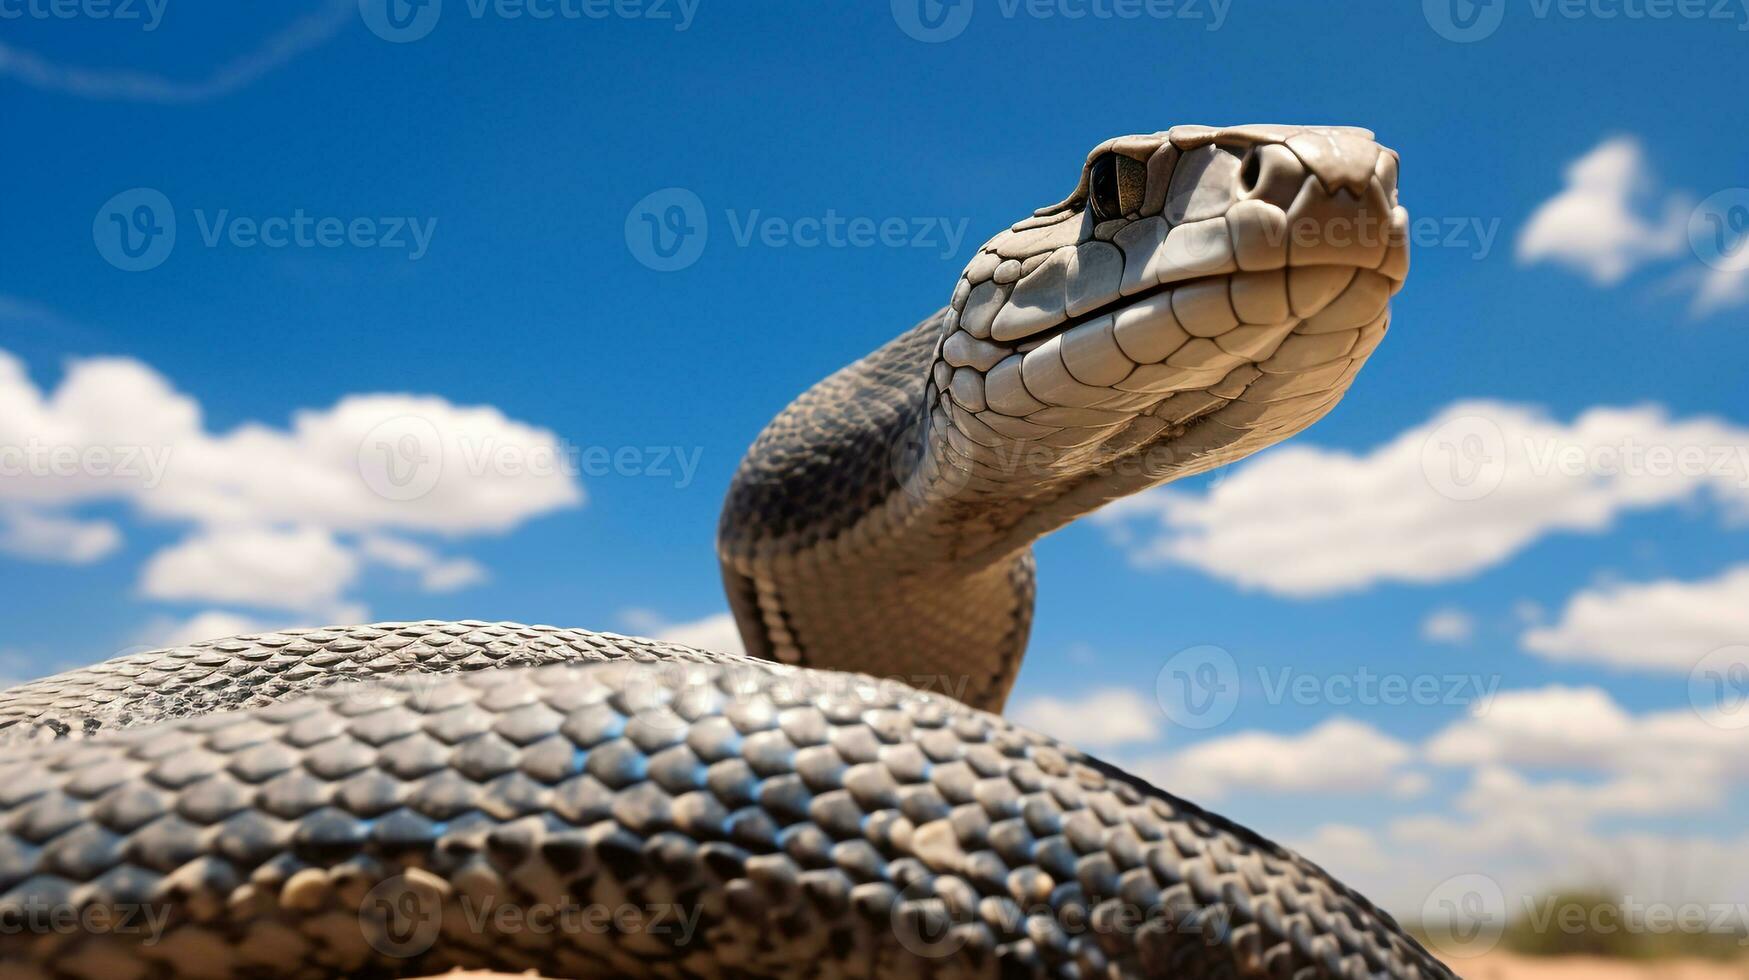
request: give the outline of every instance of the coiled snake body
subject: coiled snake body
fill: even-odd
[[[730,490],[718,539],[725,583],[751,658],[585,631],[484,623],[388,624],[248,636],[129,656],[0,692],[0,914],[0,976],[42,978],[413,976],[461,965],[582,976],[1445,977],[1451,975],[1383,913],[1297,854],[999,716],[1026,643],[1033,595],[1031,541],[1108,500],[1234,460],[1310,425],[1338,400],[1387,328],[1387,301],[1407,276],[1406,213],[1396,202],[1396,157],[1360,129],[1192,126],[1105,142],[1089,156],[1074,194],[993,238],[966,267],[946,308],[800,397],[756,440]],[[955,699],[899,682],[956,678]]]

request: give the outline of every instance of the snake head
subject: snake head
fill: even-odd
[[[1030,460],[1027,481],[1051,483],[1049,470],[1067,479],[1122,458],[1157,450],[1117,492],[1208,469],[1273,443],[1311,424],[1338,401],[1387,329],[1389,301],[1406,279],[1408,213],[1398,204],[1398,157],[1363,129],[1331,127],[1248,126],[1225,129],[1183,125],[1166,132],[1108,140],[1089,153],[1074,193],[993,237],[965,267],[944,318],[928,393],[933,426],[973,483],[1012,483],[1015,459]],[[1015,453],[1021,444],[1049,449],[1044,453]]]

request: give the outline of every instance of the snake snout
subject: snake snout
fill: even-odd
[[[1365,130],[1333,129],[1304,129],[1282,140],[1256,143],[1245,150],[1235,180],[1235,215],[1251,219],[1286,244],[1287,265],[1344,265],[1372,269],[1406,260],[1405,241],[1407,215],[1398,205],[1398,155],[1373,141]]]

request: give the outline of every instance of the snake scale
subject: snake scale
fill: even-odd
[[[1104,142],[1088,156],[1073,194],[1000,232],[966,265],[947,307],[800,397],[756,439],[729,491],[717,542],[727,591],[750,656],[733,656],[616,635],[510,624],[424,622],[284,631],[130,655],[0,692],[0,975],[10,979],[416,976],[456,967],[538,971],[550,977],[1451,977],[1387,915],[1296,853],[999,715],[1027,643],[1034,589],[1031,541],[1109,500],[1238,459],[1310,425],[1340,398],[1382,336],[1409,264],[1395,153],[1350,127],[1184,127]],[[950,698],[926,682],[958,679]]]

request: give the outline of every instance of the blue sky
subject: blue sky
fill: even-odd
[[[1293,445],[1066,530],[1040,545],[1040,612],[1013,711],[1289,840],[1412,915],[1451,873],[1485,872],[1508,894],[1588,875],[1614,887],[1714,896],[1749,879],[1720,855],[1740,854],[1741,730],[1699,718],[1689,693],[1708,653],[1749,642],[1749,576],[1733,576],[1744,550],[1748,282],[1738,238],[1749,224],[1749,135],[1739,123],[1749,15],[1743,7],[1496,0],[1483,4],[975,0],[939,11],[951,36],[924,42],[907,0],[889,3],[446,3],[399,35],[369,0],[258,6],[170,0],[127,21],[36,0],[0,0],[0,90],[11,139],[0,302],[0,443],[122,433],[169,452],[165,484],[14,468],[0,478],[0,589],[7,597],[0,674],[44,674],[215,625],[287,625],[341,617],[503,619],[722,637],[712,531],[728,475],[763,422],[808,385],[939,307],[980,241],[1073,187],[1084,152],[1108,136],[1186,123],[1323,122],[1366,125],[1403,155],[1403,200],[1419,223],[1413,269],[1390,335],[1341,406]],[[413,416],[496,445],[566,447],[583,473],[448,469],[440,490],[405,507],[334,482],[366,421]],[[1230,715],[1208,729],[1179,726],[1156,704],[1156,678],[1181,650],[1221,649],[1242,691]],[[679,202],[710,229],[691,264],[663,272],[637,242],[640,219]],[[145,201],[174,216],[176,242],[152,269],[125,272],[110,231]],[[1364,671],[1478,684],[1497,696],[1409,704],[1339,693]],[[1439,493],[1427,452],[1478,445],[1495,491]],[[809,220],[899,221],[904,244],[801,245]],[[1682,473],[1613,465],[1623,447],[1693,450]],[[263,245],[258,231],[301,219],[331,243]],[[1283,668],[1312,679],[1313,697],[1271,694]],[[1666,859],[1694,866],[1676,879],[1641,874]],[[737,234],[774,217],[785,237]]]

